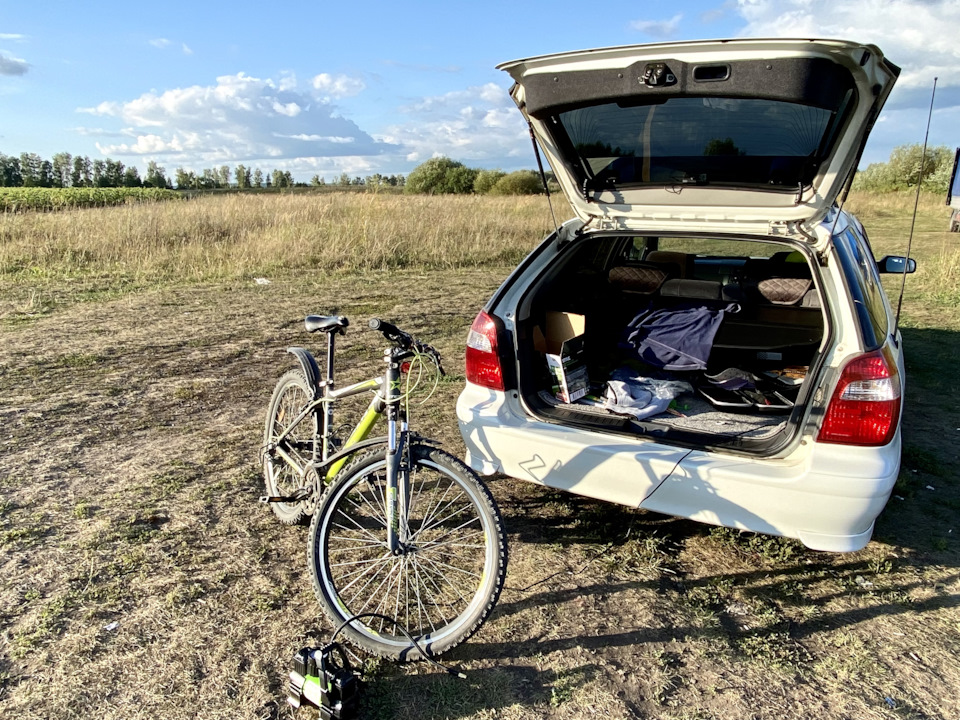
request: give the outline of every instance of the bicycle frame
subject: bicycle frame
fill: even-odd
[[[409,492],[409,474],[402,471],[402,456],[408,440],[409,427],[401,405],[401,361],[413,354],[407,350],[392,348],[384,351],[384,360],[387,366],[385,375],[359,382],[340,389],[335,389],[333,375],[334,333],[329,333],[328,340],[326,377],[318,383],[317,391],[322,391],[322,395],[306,405],[274,442],[270,450],[278,455],[304,478],[311,469],[323,474],[327,482],[331,482],[351,455],[362,449],[387,443],[387,482],[385,502],[387,529],[387,543],[392,554],[401,554],[407,528],[405,520]],[[331,447],[334,404],[337,400],[371,391],[375,393],[367,409],[341,449],[331,454]],[[320,432],[312,441],[312,461],[301,467],[283,447],[283,441],[302,422],[314,414],[319,414]],[[385,411],[389,433],[384,437],[368,439],[377,419]],[[320,493],[319,483],[313,492]]]

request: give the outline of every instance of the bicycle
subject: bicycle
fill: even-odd
[[[391,324],[375,318],[369,325],[391,343],[384,353],[384,374],[337,389],[334,383],[335,337],[350,325],[344,316],[307,316],[306,331],[327,333],[326,369],[323,378],[312,354],[303,347],[288,348],[301,366],[279,378],[267,413],[262,458],[267,495],[260,499],[270,504],[280,521],[289,524],[310,520],[308,558],[313,588],[323,610],[354,644],[381,656],[401,660],[438,655],[454,647],[476,632],[492,611],[503,585],[508,556],[501,514],[489,490],[468,466],[409,428],[409,398],[428,365],[443,375],[440,352]],[[371,392],[370,405],[342,447],[333,435],[335,401]],[[387,436],[370,438],[371,429],[382,414],[387,420]],[[376,616],[366,625],[357,615]]]

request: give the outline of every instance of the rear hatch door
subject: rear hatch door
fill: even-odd
[[[815,40],[753,39],[646,45],[573,52],[514,61],[498,65],[516,81],[510,93],[530,124],[577,216],[594,226],[614,229],[789,233],[791,225],[804,224],[808,233],[823,219],[855,169],[867,136],[900,71],[874,46],[843,41]]]

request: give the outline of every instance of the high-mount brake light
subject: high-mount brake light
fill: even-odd
[[[900,379],[894,363],[882,351],[878,350],[852,358],[842,370],[839,380],[827,407],[818,437],[818,442],[863,446],[881,446],[887,444],[894,436],[899,420],[901,400]]]
[[[501,363],[498,346],[497,328],[493,319],[482,310],[474,320],[467,340],[465,364],[467,381],[493,390],[503,391],[505,388]]]

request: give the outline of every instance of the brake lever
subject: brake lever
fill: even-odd
[[[418,351],[422,353],[431,355],[435,362],[439,372],[442,377],[447,376],[442,366],[441,355],[439,351],[430,345],[425,343],[419,343]]]

